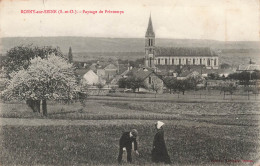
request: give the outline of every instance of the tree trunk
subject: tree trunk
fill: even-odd
[[[36,111],[40,113],[40,103],[41,101],[40,100],[36,100],[35,103],[36,107],[35,105],[36,109]]]
[[[34,111],[32,112],[36,112],[34,109],[33,104],[33,100],[31,99],[27,99],[26,102],[26,104]]]
[[[224,93],[224,98],[222,99],[225,99],[225,90]]]
[[[28,99],[27,101],[26,99],[26,103],[33,111],[34,112],[40,112],[40,100],[36,100]]]
[[[46,99],[44,100],[42,100],[42,107],[43,115],[46,116],[47,116],[47,103]]]

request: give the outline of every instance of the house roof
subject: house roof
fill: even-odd
[[[260,70],[260,65],[253,64],[249,64],[247,65],[239,65],[238,69],[236,70],[241,71],[249,71]]]
[[[147,78],[150,74],[154,73],[153,70],[152,70],[148,68],[133,68],[133,69],[129,71],[126,75],[128,76],[132,76],[143,79]]]
[[[117,68],[114,64],[110,64],[108,65],[103,69],[108,70],[117,70]]]
[[[127,70],[128,70],[128,64],[119,64],[119,69],[118,74],[122,74],[123,73]]]
[[[83,75],[83,77],[85,80],[86,82],[87,80],[87,84],[92,85],[90,84],[95,84],[99,82],[99,77],[91,70],[88,71],[88,72]]]
[[[181,73],[178,77],[185,77],[189,76],[193,74],[195,75],[199,75],[200,73],[196,71],[185,71]]]
[[[213,57],[218,56],[217,54],[208,47],[155,47],[155,56],[160,57]]]
[[[81,76],[82,78],[83,76],[83,75],[89,71],[91,69],[87,69],[84,68],[80,69],[76,69],[76,71],[75,71],[77,75]]]
[[[92,64],[92,65],[87,68],[94,71],[98,70],[97,69],[96,64]]]

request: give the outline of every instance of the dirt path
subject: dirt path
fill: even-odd
[[[163,97],[153,98],[135,97],[124,97],[106,96],[91,96],[87,99],[91,101],[93,100],[96,101],[96,100],[113,101],[127,101],[146,102],[161,102],[180,103],[202,103],[200,102],[209,103],[258,103],[260,102],[260,98],[248,100],[244,99],[242,100],[238,99],[232,100],[228,99],[222,100],[224,99],[219,99],[211,98],[213,99],[207,98],[208,99],[203,98],[199,99],[200,98],[167,98]]]
[[[93,126],[112,125],[110,126],[117,125],[143,125],[147,124],[153,126],[151,125],[155,124],[156,120],[104,120],[70,120],[50,119],[36,119],[16,118],[0,118],[0,126],[62,126],[79,125],[84,126],[88,125]],[[186,120],[162,120],[167,124],[176,125],[192,127],[196,128],[201,127],[214,127],[218,126],[225,127],[223,126],[232,127],[240,127],[238,126],[230,125],[216,124],[205,122],[194,121]]]

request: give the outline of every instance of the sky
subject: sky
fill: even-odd
[[[154,0],[93,0],[14,0],[0,0],[0,37],[23,37],[46,36],[73,36],[96,37],[127,38],[143,38],[148,24],[148,20],[151,13],[154,30],[157,38],[190,39],[207,39],[225,41],[259,41],[259,0],[166,0],[162,1]],[[47,10],[62,10],[63,13],[56,13],[37,14],[21,13],[21,10],[34,10],[38,11]],[[89,11],[97,11],[97,14],[77,13],[64,13],[67,10],[73,10],[78,12]],[[125,13],[105,13],[105,10],[116,11],[122,11]],[[100,9],[104,13],[99,13]]]

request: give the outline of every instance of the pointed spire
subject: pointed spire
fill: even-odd
[[[147,28],[146,35],[144,36],[148,37],[150,36],[154,37],[155,35],[154,31],[153,30],[152,20],[151,17],[151,12],[150,15],[148,26]]]

